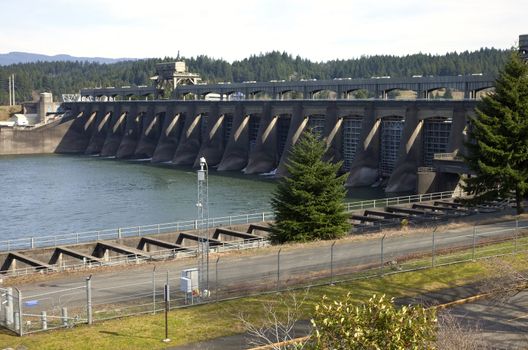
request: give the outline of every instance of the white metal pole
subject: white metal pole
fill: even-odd
[[[12,86],[12,102],[13,100],[12,104],[13,106],[16,105],[15,88],[15,74],[12,74],[12,80],[11,78]]]
[[[8,88],[9,102],[9,106],[13,105],[12,104],[12,97],[11,92],[12,94],[11,85],[11,76],[9,76],[8,79]]]

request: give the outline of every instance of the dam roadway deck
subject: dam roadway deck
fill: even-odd
[[[284,174],[288,151],[307,127],[325,138],[328,145],[327,160],[344,162],[342,170],[349,173],[347,186],[369,186],[384,177],[388,192],[417,191],[423,193],[454,189],[458,180],[458,174],[433,172],[419,178],[417,169],[432,165],[434,153],[458,152],[462,148],[468,116],[473,114],[477,101],[473,99],[463,100],[425,100],[286,100],[196,101],[165,100],[143,101],[81,102],[64,103],[62,107],[66,112],[60,122],[30,131],[0,129],[0,154],[47,153],[70,153],[98,155],[120,159],[146,158],[155,163],[166,162],[182,166],[197,166],[198,158],[205,156],[209,165],[220,171],[242,171],[247,174],[275,172],[280,176]]]

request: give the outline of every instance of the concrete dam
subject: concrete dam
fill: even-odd
[[[367,186],[382,182],[388,192],[416,191],[420,193],[454,189],[464,168],[461,162],[454,156],[463,146],[468,116],[474,113],[476,100],[344,100],[242,100],[238,101],[172,100],[71,102],[62,104],[65,113],[61,120],[33,130],[0,129],[0,149],[2,154],[42,153],[75,153],[122,159],[149,159],[154,163],[170,163],[181,166],[197,167],[199,157],[206,156],[209,166],[221,171],[242,171],[247,174],[269,173],[284,174],[288,152],[307,127],[326,140],[328,149],[326,156],[329,161],[343,161],[342,171],[348,173],[347,187]]]

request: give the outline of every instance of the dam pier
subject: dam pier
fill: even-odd
[[[164,87],[191,74],[171,71],[165,62],[158,67],[159,84],[152,87],[135,87],[82,89],[77,100],[61,103],[62,118],[31,130],[0,128],[0,155],[48,153],[97,155],[119,159],[147,159],[154,163],[168,163],[179,166],[197,167],[199,158],[205,157],[209,165],[219,171],[241,171],[246,174],[284,175],[289,151],[307,127],[327,141],[326,159],[334,162],[343,161],[342,172],[348,173],[347,187],[384,186],[388,193],[408,192],[423,193],[455,190],[461,175],[470,172],[458,155],[462,152],[469,118],[474,112],[479,94],[493,87],[494,79],[479,74],[470,76],[393,78],[314,80],[291,82],[276,81],[261,83],[205,84],[173,85],[172,100],[159,99]],[[441,89],[452,89],[462,95],[464,99],[432,99],[433,92]],[[389,99],[390,92],[399,90],[413,91],[416,99]],[[363,89],[375,98],[353,100],[350,94]],[[284,99],[293,92],[302,95],[303,99]],[[320,99],[315,97],[324,91],[334,98]],[[261,99],[262,94],[272,99]]]

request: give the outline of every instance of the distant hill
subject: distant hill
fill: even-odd
[[[0,66],[4,66],[13,64],[24,63],[44,62],[59,61],[76,62],[74,61],[87,62],[91,62],[109,64],[115,63],[123,61],[134,61],[138,59],[132,58],[120,58],[112,59],[114,58],[92,57],[78,57],[65,54],[56,55],[52,56],[47,55],[23,52],[10,52],[5,54],[0,54]]]

